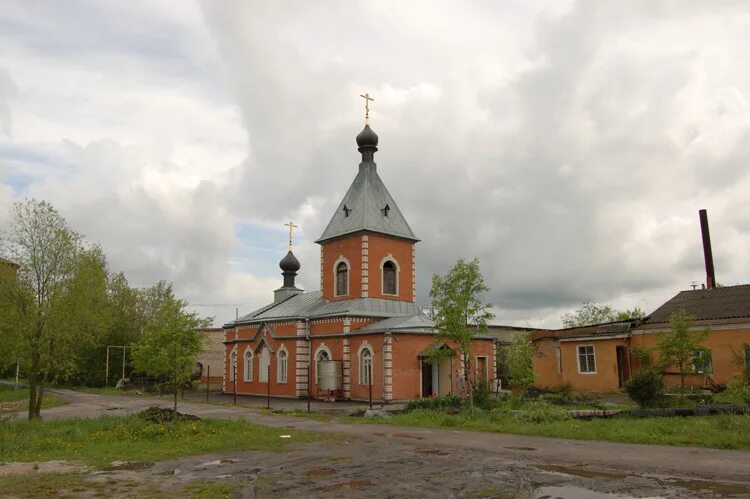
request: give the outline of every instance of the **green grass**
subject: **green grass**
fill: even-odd
[[[107,464],[115,460],[138,461],[154,461],[183,456],[222,451],[245,450],[281,451],[287,443],[298,443],[333,437],[311,432],[255,425],[242,420],[205,420],[189,422],[157,423],[148,423],[135,416],[123,417],[106,417],[90,420],[73,419],[46,422],[42,421],[0,422],[0,461],[42,461],[74,458],[78,461],[94,465]],[[292,435],[290,439],[280,439],[281,434]]]
[[[0,384],[0,415],[5,414],[20,413],[28,410],[29,389],[25,388],[20,388],[16,390],[11,386]],[[66,401],[50,393],[45,393],[42,403],[42,409],[46,409],[66,404]]]
[[[480,412],[474,419],[464,414],[452,415],[436,411],[425,410],[395,415],[389,419],[365,420],[361,418],[346,418],[345,422],[372,423],[458,429],[585,440],[604,440],[617,442],[750,450],[750,415],[723,415],[700,417],[673,417],[633,418],[625,416],[608,419],[578,420],[567,420],[536,423],[520,421],[511,414],[490,415]]]

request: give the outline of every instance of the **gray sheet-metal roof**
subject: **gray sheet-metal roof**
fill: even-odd
[[[388,317],[416,315],[418,312],[416,304],[411,302],[371,298],[361,298],[349,300],[329,301],[323,298],[319,291],[298,294],[278,303],[268,305],[243,316],[236,320],[227,324],[228,327],[238,324],[275,320],[306,318],[310,319],[341,315],[390,318]]]
[[[394,317],[376,322],[357,330],[357,332],[374,332],[397,331],[409,331],[432,332],[434,327],[434,322],[426,316],[422,314]]]
[[[365,161],[360,164],[358,173],[322,235],[316,242],[320,242],[344,235],[362,231],[370,231],[403,238],[414,241],[418,241],[395,202],[377,173],[376,164],[372,161]],[[383,212],[387,204],[389,209],[386,217]]]

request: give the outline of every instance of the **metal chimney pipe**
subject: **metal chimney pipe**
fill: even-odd
[[[710,236],[706,210],[702,208],[699,212],[705,263],[706,273],[706,287],[713,290],[716,286],[714,266],[712,253]]]

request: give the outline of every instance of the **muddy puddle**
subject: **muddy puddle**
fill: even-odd
[[[633,496],[613,493],[604,493],[580,487],[572,486],[562,485],[560,486],[554,486],[542,487],[535,490],[533,496],[536,499],[636,499],[637,496]],[[645,499],[660,499],[664,496],[651,496]]]

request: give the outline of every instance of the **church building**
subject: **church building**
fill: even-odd
[[[353,182],[317,243],[320,247],[320,291],[304,292],[295,285],[295,278],[302,267],[290,248],[280,263],[284,284],[275,291],[273,302],[224,326],[226,355],[223,388],[224,392],[301,398],[309,396],[333,400],[367,400],[370,396],[385,403],[441,394],[456,393],[461,388],[463,372],[460,354],[454,346],[438,342],[432,322],[416,304],[416,266],[415,245],[419,241],[378,174],[374,158],[379,138],[367,123],[355,140],[362,158]],[[474,339],[471,352],[471,379],[489,380],[495,377],[495,343],[490,335]],[[425,356],[434,348],[451,349],[455,354],[437,363],[426,362]]]

